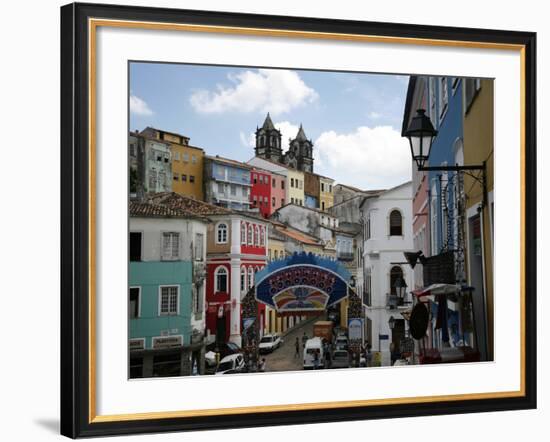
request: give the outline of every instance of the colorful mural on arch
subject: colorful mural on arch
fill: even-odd
[[[256,275],[255,295],[257,300],[275,309],[280,313],[293,312],[321,311],[341,301],[348,296],[348,285],[351,275],[341,264],[334,260],[303,252],[294,254],[281,260],[273,261]]]

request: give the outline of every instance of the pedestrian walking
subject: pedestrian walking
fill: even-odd
[[[265,358],[262,358],[258,366],[258,371],[261,372],[265,372],[266,370],[266,362]]]
[[[305,348],[306,343],[308,339],[308,337],[305,331],[304,332],[302,338],[302,347]]]
[[[300,356],[300,342],[298,337],[296,337],[295,344],[295,354],[294,356],[295,358]]]
[[[319,359],[320,355],[319,353],[319,349],[316,349],[314,353],[314,369],[318,369],[319,363]]]

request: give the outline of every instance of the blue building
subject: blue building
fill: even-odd
[[[250,174],[252,167],[246,164],[237,161],[216,156],[205,156],[204,163],[204,193],[206,202],[223,207],[236,210],[248,210],[250,207],[250,197],[252,184]]]

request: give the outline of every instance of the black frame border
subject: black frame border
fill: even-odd
[[[112,435],[249,427],[450,414],[527,409],[536,408],[536,339],[536,239],[537,235],[536,202],[536,33],[525,32],[387,23],[191,10],[95,4],[74,3],[61,7],[61,226],[61,434],[71,438]],[[89,313],[88,308],[89,259],[88,229],[89,225],[88,139],[88,18],[96,18],[268,29],[337,33],[524,45],[525,109],[525,214],[524,262],[525,322],[525,396],[518,397],[321,409],[313,411],[305,410],[108,422],[89,423],[88,354]]]

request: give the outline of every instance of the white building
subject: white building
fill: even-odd
[[[413,250],[412,222],[412,183],[408,182],[366,198],[360,207],[364,223],[363,239],[363,276],[362,280],[365,308],[365,334],[374,351],[380,351],[382,356],[382,365],[390,365],[390,345],[392,341],[398,348],[402,339],[408,336],[408,324],[400,313],[412,308],[410,291],[413,286],[413,272],[410,266],[405,263],[403,252]],[[408,287],[406,296],[400,299],[396,294],[395,282],[402,277]],[[392,316],[395,320],[394,328],[390,329],[389,321]]]

